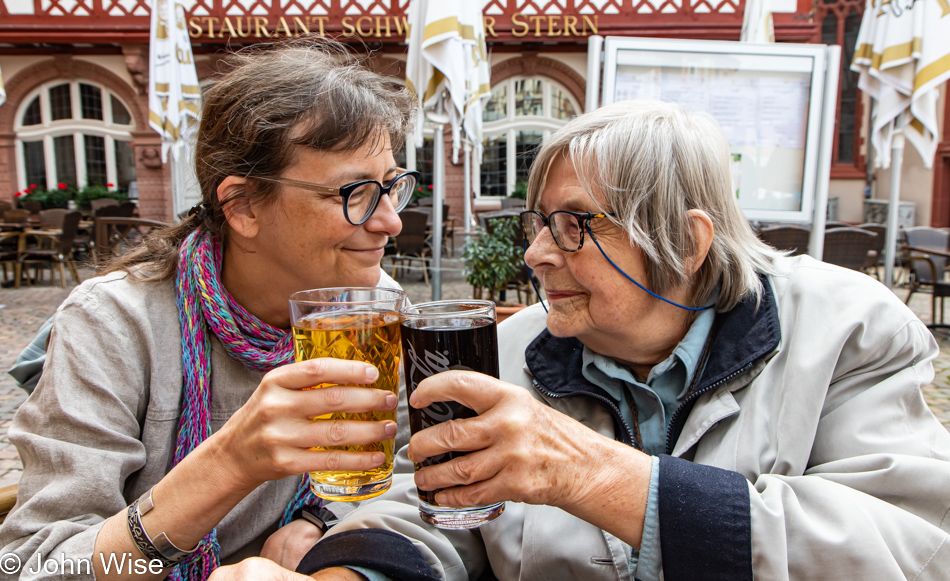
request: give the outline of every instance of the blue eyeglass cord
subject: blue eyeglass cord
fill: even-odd
[[[653,297],[681,309],[693,312],[707,310],[715,305],[710,305],[702,307],[690,307],[678,304],[655,293],[646,288],[627,274],[612,261],[600,245],[598,240],[591,230],[588,222],[586,229],[591,238],[594,242],[598,249],[611,266],[626,278],[642,290]],[[530,267],[528,267],[529,278],[538,298],[547,313],[549,308],[544,303],[536,284]],[[524,252],[526,253],[528,246],[527,240],[523,238],[523,244]]]

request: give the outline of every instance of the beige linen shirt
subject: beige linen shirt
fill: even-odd
[[[95,540],[103,522],[153,486],[170,470],[181,412],[182,379],[181,334],[173,280],[157,283],[135,282],[125,273],[113,273],[86,281],[74,290],[58,310],[43,375],[34,393],[20,407],[8,432],[25,465],[16,505],[0,529],[0,554],[15,553],[25,567],[19,579],[92,579],[84,567],[75,575],[31,574],[39,558],[72,561],[92,559]],[[233,509],[217,527],[221,563],[231,563],[257,554],[275,528],[296,487],[297,477],[262,484]],[[217,431],[257,388],[263,375],[230,358],[216,337],[211,338],[211,431]],[[398,288],[398,284],[382,272],[379,285]]]

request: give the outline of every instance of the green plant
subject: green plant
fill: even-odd
[[[464,275],[467,282],[477,289],[488,289],[490,300],[494,300],[497,293],[504,289],[508,281],[516,277],[523,265],[523,250],[514,243],[520,226],[516,218],[495,218],[493,222],[493,231],[489,233],[479,227],[477,237],[470,238],[466,241],[462,256],[464,264]]]
[[[518,180],[515,185],[510,197],[515,198],[522,199],[526,199],[527,195],[528,187],[527,181],[523,180]]]
[[[16,197],[20,203],[27,201],[35,201],[40,203],[43,209],[62,208],[66,208],[70,197],[71,191],[67,186],[62,189],[55,189],[51,190],[41,189],[32,184],[29,188]],[[65,186],[64,183],[59,185]]]
[[[110,189],[112,184],[103,185],[99,184],[85,186],[81,189],[76,196],[77,205],[81,208],[88,209],[92,200],[103,198],[113,198],[120,202],[125,202],[128,198],[127,193],[117,190]]]
[[[432,197],[433,193],[433,186],[424,184],[420,182],[416,186],[416,188],[412,195],[411,200],[413,202],[423,198],[427,198]]]

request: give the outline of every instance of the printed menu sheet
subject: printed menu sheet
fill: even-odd
[[[750,75],[745,71],[733,71],[721,69],[678,69],[663,67],[618,66],[616,80],[615,101],[638,98],[653,99],[678,103],[691,110],[709,112],[721,125],[731,146],[735,148],[755,147],[793,149],[804,149],[810,81],[807,75],[790,74],[771,76]]]

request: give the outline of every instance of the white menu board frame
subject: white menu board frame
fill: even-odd
[[[736,194],[747,218],[754,221],[809,223],[813,221],[818,187],[827,53],[825,45],[787,44],[759,44],[719,41],[606,37],[604,46],[603,105],[627,98],[655,98],[677,102],[690,109],[708,111],[723,125],[733,156],[733,166]],[[834,123],[834,116],[824,117],[824,123]]]

